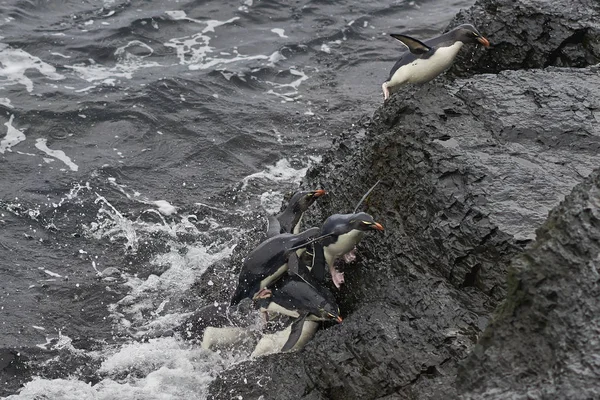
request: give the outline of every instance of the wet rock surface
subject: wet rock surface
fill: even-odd
[[[384,235],[368,234],[358,246],[358,263],[346,267],[346,283],[339,292],[332,286],[345,319],[341,325],[325,327],[301,352],[268,356],[256,362],[247,362],[221,374],[211,387],[211,398],[260,398],[346,399],[453,398],[468,390],[472,398],[495,388],[507,389],[521,381],[506,379],[498,372],[488,386],[484,381],[502,361],[500,355],[506,343],[512,344],[513,363],[524,362],[526,350],[535,343],[526,340],[528,329],[543,336],[539,326],[528,326],[515,344],[511,343],[511,322],[529,324],[524,319],[503,320],[498,334],[482,344],[468,360],[456,387],[457,373],[507,294],[506,277],[510,263],[530,244],[541,261],[545,246],[534,242],[536,229],[543,225],[552,209],[597,167],[600,148],[600,94],[593,89],[600,86],[597,67],[507,71],[486,75],[489,59],[475,58],[469,68],[478,75],[463,79],[441,78],[429,84],[399,91],[370,118],[364,118],[342,134],[320,165],[308,171],[303,186],[308,189],[323,188],[330,194],[315,205],[305,223],[319,226],[331,213],[350,212],[366,190],[379,178],[383,181],[368,199],[365,210],[386,227]],[[508,1],[478,3],[473,9],[458,16],[457,21],[470,15],[480,18],[503,18],[503,14],[490,12],[508,7]],[[565,341],[566,327],[583,322],[575,316],[547,337],[563,349],[571,346]],[[523,2],[511,9],[523,20],[539,12],[536,2]],[[563,301],[565,313],[576,294],[574,277],[564,293],[543,305]],[[575,59],[586,58],[597,48],[588,46],[574,49]],[[514,64],[499,64],[497,70],[528,67],[509,52]],[[577,253],[583,269],[585,257],[597,257],[581,248],[566,249]],[[569,25],[572,17],[551,11],[548,17]],[[569,3],[577,10],[596,9],[589,1]],[[581,360],[583,342],[577,340],[574,362]],[[554,358],[540,356],[545,369],[553,367]],[[568,213],[572,199],[552,214]],[[580,225],[579,235],[598,234]],[[535,50],[552,58],[550,46]],[[532,381],[541,376],[542,367],[535,366]],[[551,288],[557,293],[561,291],[560,282]],[[515,290],[512,280],[509,289],[512,297]],[[498,370],[511,371],[509,363]],[[592,21],[587,32],[596,32]],[[590,335],[594,328],[580,328]],[[486,368],[477,370],[480,359]],[[483,30],[494,41],[494,33]],[[544,347],[534,351],[544,355]]]
[[[523,255],[514,259],[509,274],[509,289],[507,299],[460,370],[458,381],[459,389],[466,399],[539,399],[543,398],[588,399],[600,397],[600,372],[597,359],[600,349],[598,334],[600,327],[600,287],[599,283],[600,255],[600,173],[596,172],[575,190],[561,205],[553,210],[548,220],[537,232],[537,241]]]
[[[600,63],[600,3],[594,0],[585,0],[554,2],[539,0],[501,0],[487,1],[479,1],[470,9],[461,11],[447,28],[450,29],[463,23],[471,23],[480,29],[481,33],[489,39],[494,47],[486,51],[478,50],[460,52],[452,69],[452,73],[460,75],[470,75],[474,73],[495,73],[508,69],[521,69],[544,68],[549,66],[568,67],[583,67]]]

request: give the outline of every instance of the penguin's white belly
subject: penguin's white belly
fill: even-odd
[[[269,286],[269,285],[277,280],[283,275],[285,271],[287,271],[288,267],[287,263],[283,265],[272,275],[268,276],[260,282],[260,289],[265,288]]]
[[[291,332],[291,326],[289,326],[284,330],[271,334],[267,334],[262,337],[251,355],[252,359],[253,358],[278,352],[281,350],[287,341]],[[301,335],[298,341],[290,351],[295,351],[303,347],[314,335],[318,327],[318,322],[306,321],[303,324]]]
[[[298,318],[299,316],[299,312],[295,310],[291,310],[287,309],[276,303],[272,302],[271,302],[266,309],[262,308],[261,307],[261,311],[265,312],[283,314],[294,318]]]
[[[223,328],[207,327],[204,332],[201,347],[205,349],[210,350],[233,346],[245,340],[251,336],[251,332],[247,329],[236,327],[225,327]]]
[[[335,260],[337,258],[353,250],[357,243],[361,240],[364,235],[364,231],[353,230],[345,234],[339,236],[336,242],[331,244],[324,248],[325,256],[327,264],[331,266]]]
[[[301,224],[303,216],[303,214],[302,214],[299,219],[297,224],[293,227],[292,228],[292,232],[293,234],[297,234],[300,233]]]
[[[400,67],[394,74],[388,85],[389,86],[394,86],[406,83],[425,83],[435,78],[451,66],[458,52],[464,43],[457,42],[449,47],[438,48],[432,56],[426,59],[417,59],[411,63]]]

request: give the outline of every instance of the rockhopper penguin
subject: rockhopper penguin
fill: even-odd
[[[326,194],[326,190],[318,189],[320,190],[308,191],[301,191],[294,194],[291,198],[286,208],[281,213],[276,216],[269,216],[269,222],[267,234],[269,238],[281,233],[292,233],[296,234],[300,232],[300,226],[304,212],[320,197]]]
[[[297,274],[299,267],[299,260],[296,251],[312,244],[329,236],[323,235],[316,237],[320,229],[314,227],[298,234],[285,233],[277,235],[259,244],[245,259],[238,278],[238,285],[230,303],[233,307],[246,297],[254,299],[263,296],[268,296],[270,292],[267,287],[276,281],[286,272]]]
[[[425,83],[435,78],[451,66],[458,52],[464,44],[480,44],[486,47],[490,47],[490,42],[479,33],[476,28],[468,24],[463,24],[446,33],[423,42],[410,36],[399,34],[391,34],[392,37],[398,40],[408,47],[409,51],[404,53],[392,68],[388,79],[382,85],[384,100],[388,99],[392,91],[395,91],[400,86],[407,83]]]
[[[324,223],[321,229],[321,235],[326,237],[320,242],[322,243],[326,262],[329,267],[333,282],[338,289],[344,281],[343,273],[336,270],[335,265],[335,261],[340,257],[347,256],[346,262],[351,262],[354,258],[353,251],[355,247],[362,238],[366,231],[373,231],[371,230],[383,231],[384,227],[379,223],[374,220],[372,216],[363,212],[350,214],[335,214],[330,216]]]
[[[296,318],[292,324],[288,335],[272,335],[260,340],[252,356],[262,355],[268,352],[297,350],[312,338],[318,326],[315,321],[333,321],[342,322],[339,308],[332,293],[307,273],[302,273],[295,275],[286,275],[272,285],[270,296],[256,299],[255,303],[265,315],[267,320],[272,313],[276,313]],[[276,344],[275,337],[288,338],[282,343]]]

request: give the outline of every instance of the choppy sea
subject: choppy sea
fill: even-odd
[[[309,165],[318,162],[337,134],[365,115],[370,115],[382,102],[381,85],[402,48],[388,34],[406,32],[425,38],[441,32],[454,14],[473,1],[296,1],[252,0],[220,1],[64,0],[7,0],[0,3],[0,396],[16,399],[201,399],[217,373],[247,359],[247,355],[210,352],[169,333],[197,309],[193,287],[214,263],[227,261],[240,239],[252,234],[265,213],[278,211],[285,193],[295,189]]]

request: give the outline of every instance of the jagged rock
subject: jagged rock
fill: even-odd
[[[548,220],[537,232],[537,241],[524,254],[513,261],[510,272],[508,297],[485,332],[476,348],[461,368],[458,383],[464,399],[585,399],[600,398],[600,369],[598,358],[600,343],[598,336],[600,329],[600,172],[596,172],[575,190],[551,214]]]
[[[320,224],[330,213],[350,212],[360,197],[378,179],[384,180],[368,200],[367,211],[386,227],[385,235],[369,235],[360,243],[358,264],[347,269],[345,286],[336,294],[345,319],[342,324],[321,330],[300,353],[271,355],[258,362],[248,362],[221,374],[212,384],[210,399],[230,398],[349,399],[450,398],[459,396],[455,384],[459,364],[466,358],[487,325],[493,309],[506,297],[506,271],[512,259],[531,243],[550,210],[598,166],[600,143],[600,80],[597,67],[510,71],[500,70],[566,65],[590,65],[598,54],[597,4],[586,0],[558,4],[535,1],[513,2],[503,0],[482,2],[457,17],[455,23],[471,21],[499,46],[488,52],[466,53],[456,62],[475,77],[453,80],[438,79],[430,84],[406,89],[395,95],[370,118],[363,119],[341,137],[319,166],[308,171],[303,187],[326,189],[330,195],[317,204],[306,224]],[[499,374],[494,384],[486,387],[477,378],[476,358],[471,359],[472,372],[462,374],[460,390],[469,389],[475,398],[489,388],[503,388]],[[582,45],[565,45],[576,30],[584,30]],[[510,333],[504,329],[498,336],[501,345]],[[498,358],[482,359],[493,369]],[[542,31],[553,37],[544,40]],[[490,347],[493,356],[500,352]]]
[[[506,266],[534,237],[535,229],[543,223],[549,210],[598,165],[600,95],[592,89],[600,84],[596,69],[551,69],[542,71],[514,71],[422,86],[392,100],[338,141],[338,148],[328,154],[319,167],[309,170],[303,186],[326,188],[331,195],[318,203],[311,223],[317,223],[333,212],[351,212],[354,204],[377,179],[384,179],[369,199],[367,211],[386,226],[385,235],[369,235],[359,246],[361,262],[346,273],[347,284],[337,296],[345,319],[342,324],[320,331],[301,353],[270,356],[267,360],[224,373],[212,386],[213,397],[241,395],[253,398],[274,392],[281,398],[365,399],[392,396],[403,398],[450,398],[459,361],[466,357],[486,325],[492,309],[504,298]]]
[[[462,51],[458,56],[452,69],[453,73],[463,76],[474,73],[495,73],[505,70],[544,68],[549,66],[566,67],[583,67],[600,63],[600,2],[593,0],[561,1],[551,2],[540,0],[485,0],[477,2],[473,7],[458,13],[447,29],[449,30],[463,23],[473,23],[491,42],[494,48],[483,50]]]

